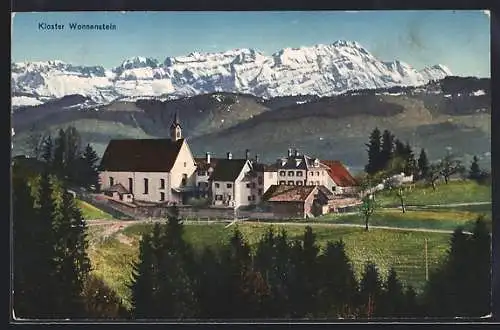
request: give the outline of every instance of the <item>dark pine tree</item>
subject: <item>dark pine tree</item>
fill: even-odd
[[[41,155],[42,159],[46,164],[46,165],[50,167],[52,165],[53,159],[54,147],[52,139],[50,135],[49,135],[44,138],[42,145]]]
[[[137,262],[133,266],[133,272],[132,281],[130,287],[132,295],[132,309],[131,313],[133,318],[138,319],[145,319],[151,317],[151,308],[155,306],[155,287],[157,286],[155,273],[155,262],[154,251],[152,247],[152,239],[150,234],[146,233],[142,235],[139,248],[139,257]]]
[[[370,175],[373,175],[382,169],[380,161],[381,145],[381,133],[379,129],[375,128],[372,132],[369,139],[369,143],[367,145],[366,143],[368,155],[368,163],[365,167],[365,171]]]
[[[65,152],[66,148],[66,139],[65,132],[62,128],[58,132],[58,136],[56,137],[54,142],[53,163],[52,167],[54,172],[59,178],[64,179],[66,174]]]
[[[408,141],[405,145],[404,149],[405,159],[405,168],[402,170],[404,171],[406,175],[415,175],[417,172],[417,168],[418,168],[414,153],[412,148]]]
[[[382,282],[377,268],[375,264],[371,262],[366,262],[364,270],[360,283],[360,302],[365,314],[367,318],[371,318],[375,316],[378,316],[378,312],[381,306]]]
[[[299,270],[299,276],[303,278],[304,283],[303,284],[304,294],[299,311],[301,314],[306,316],[310,315],[316,311],[318,298],[317,299],[318,289],[318,278],[317,274],[318,268],[318,258],[319,248],[316,242],[316,236],[309,225],[305,229],[303,238],[302,261]]]
[[[199,258],[196,263],[198,267],[196,282],[195,281],[197,294],[196,298],[198,302],[199,310],[199,317],[203,319],[212,319],[219,318],[221,319],[225,317],[225,311],[229,302],[225,299],[221,299],[227,283],[226,278],[227,273],[225,272],[217,255],[211,248],[206,247]]]
[[[318,311],[322,316],[335,318],[342,317],[350,317],[354,315],[355,311],[355,306],[358,289],[358,284],[355,277],[352,265],[346,254],[343,241],[339,241],[334,243],[328,242],[325,251],[319,258],[318,276],[320,281],[319,288],[319,307]]]
[[[78,171],[79,174],[76,178],[79,184],[83,186],[88,188],[92,186],[97,187],[98,181],[98,164],[99,158],[97,154],[90,144],[87,144],[80,158],[79,158],[75,167]]]
[[[86,237],[86,225],[80,210],[76,204],[71,194],[67,192],[64,186],[58,192],[59,197],[56,200],[56,205],[53,220],[53,226],[55,242],[55,278],[57,282],[57,292],[52,292],[56,297],[58,305],[56,309],[60,317],[67,318],[84,317],[84,303],[82,293],[84,288],[84,284],[90,271],[90,261],[87,254],[88,243]]]
[[[418,172],[418,177],[419,179],[426,178],[428,177],[429,171],[429,167],[430,167],[428,158],[425,149],[421,149],[421,151],[417,162]]]
[[[196,286],[196,275],[193,273],[196,268],[192,248],[183,238],[183,225],[181,221],[177,207],[174,206],[170,211],[164,233],[161,240],[161,255],[158,253],[158,278],[159,276],[158,301],[159,313],[165,318],[176,318],[180,319],[193,317],[197,315],[198,309],[195,290]]]
[[[395,139],[394,144],[394,152],[393,156],[396,158],[400,158],[405,159],[406,157],[406,152],[405,145],[401,140],[397,139]]]
[[[34,201],[27,180],[23,177],[18,175],[14,172],[12,183],[13,189],[12,193],[13,219],[14,272],[14,288],[13,302],[14,312],[17,317],[27,318],[31,318],[38,315],[37,298],[40,298],[38,291],[40,285],[36,265],[38,263],[36,246],[37,238],[35,235],[38,230],[36,213],[34,207]]]
[[[55,271],[56,267],[55,258],[56,239],[53,228],[53,218],[55,214],[55,193],[53,187],[53,179],[46,170],[41,175],[39,184],[38,197],[38,217],[32,227],[33,235],[35,237],[33,251],[37,260],[33,266],[37,269],[38,281],[37,299],[34,301],[37,306],[37,316],[41,318],[52,318],[57,317],[58,299],[54,294],[57,290],[58,283],[55,279]]]
[[[469,179],[473,180],[478,181],[481,179],[481,175],[482,173],[478,163],[479,162],[479,158],[476,156],[474,156],[469,171],[469,176],[468,174]]]
[[[387,169],[390,162],[393,157],[394,153],[394,135],[388,130],[384,130],[381,140],[380,163],[381,169]]]
[[[385,283],[384,290],[382,294],[381,304],[379,306],[378,315],[384,317],[399,317],[403,316],[405,299],[403,287],[400,281],[394,268],[391,268],[388,275],[387,279]]]

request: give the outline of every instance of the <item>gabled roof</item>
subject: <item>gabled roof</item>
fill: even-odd
[[[319,185],[318,188],[318,189],[326,198],[330,200],[335,198],[335,196],[328,188],[323,185]]]
[[[344,187],[350,187],[358,185],[356,181],[345,167],[340,161],[330,160],[322,160],[321,163],[325,165],[329,168],[328,172],[333,181],[339,186]]]
[[[119,139],[110,141],[103,155],[100,167],[101,171],[147,172],[170,172],[174,164],[183,143],[185,139],[180,139],[176,141],[169,139]]]
[[[257,172],[276,172],[277,170],[277,166],[274,164],[270,165],[262,163],[253,163],[252,168]]]
[[[263,199],[269,202],[303,202],[318,188],[315,186],[303,186],[281,185],[272,185],[268,189],[263,196]]]
[[[210,178],[211,180],[216,181],[234,182],[238,176],[239,176],[248,160],[244,159],[220,159],[217,163],[217,165],[214,170]]]
[[[113,192],[117,192],[121,194],[127,194],[130,192],[121,184],[116,184],[108,188],[104,189],[104,191]]]

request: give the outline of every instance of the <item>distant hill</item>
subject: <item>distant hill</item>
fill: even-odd
[[[178,112],[183,126],[183,134],[187,137],[194,152],[200,154],[208,151],[223,157],[227,151],[232,151],[235,156],[242,155],[247,148],[256,153],[264,160],[271,161],[284,154],[289,146],[296,147],[305,152],[324,158],[342,160],[354,168],[362,167],[366,161],[365,144],[372,128],[389,129],[418,148],[425,147],[433,158],[439,158],[450,145],[457,153],[467,155],[484,155],[483,162],[489,164],[491,133],[491,108],[490,79],[448,77],[420,87],[395,87],[383,89],[350,91],[333,97],[297,96],[264,99],[250,95],[226,93],[215,93],[165,101],[148,99],[133,101],[116,101],[106,105],[97,105],[87,98],[75,95],[40,105],[19,108],[13,112],[12,121],[15,132],[14,141],[14,154],[26,153],[29,136],[39,132],[55,132],[58,128],[73,125],[81,132],[84,143],[91,142],[101,154],[111,138],[167,137],[174,112]]]

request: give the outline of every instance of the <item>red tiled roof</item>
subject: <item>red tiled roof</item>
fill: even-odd
[[[316,186],[302,186],[280,185],[272,185],[266,192],[263,197],[263,199],[272,202],[304,202],[307,198],[316,188]]]
[[[115,171],[138,172],[170,172],[174,164],[184,140],[182,139],[175,141],[168,139],[119,139],[110,141],[103,155],[100,167],[100,171]]]
[[[328,172],[333,181],[339,186],[344,187],[351,187],[357,185],[356,181],[345,167],[340,161],[328,160],[322,160],[321,163],[325,165],[329,168]]]

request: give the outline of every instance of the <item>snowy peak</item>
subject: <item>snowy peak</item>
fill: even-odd
[[[12,63],[12,92],[14,96],[23,97],[22,102],[36,103],[73,94],[79,94],[90,97],[97,101],[110,101],[120,98],[147,97],[179,97],[218,92],[245,93],[267,98],[279,96],[305,95],[328,96],[338,94],[350,90],[422,85],[432,80],[438,80],[452,74],[446,66],[438,64],[418,71],[409,64],[396,60],[389,62],[380,61],[356,41],[339,40],[327,45],[321,44],[312,46],[282,49],[268,56],[254,49],[248,48],[235,49],[222,52],[193,52],[184,56],[166,57],[163,63],[151,57],[137,56],[126,59],[117,67],[109,69],[99,66],[78,66],[60,61]]]
[[[159,66],[159,63],[157,59],[139,56],[135,56],[127,59],[123,61],[121,65],[113,69],[113,72],[115,72],[120,75],[123,71],[133,69],[144,68],[148,67],[151,68],[155,68]]]

